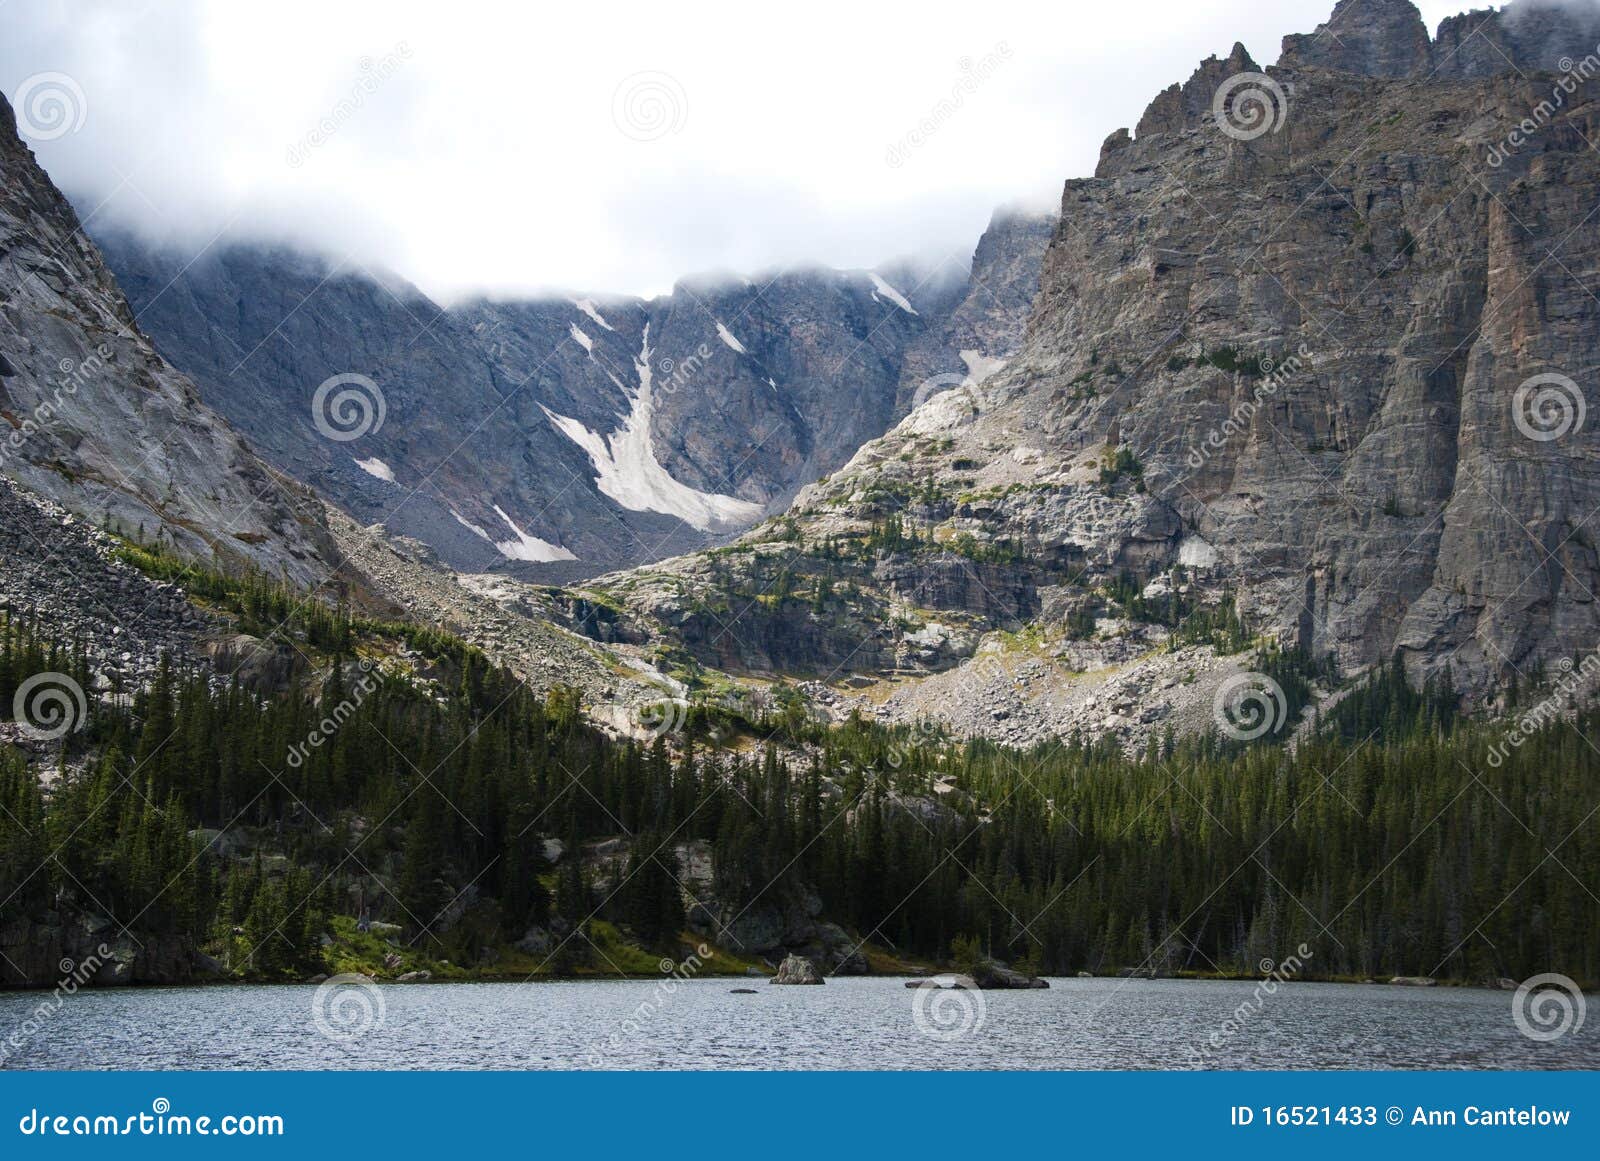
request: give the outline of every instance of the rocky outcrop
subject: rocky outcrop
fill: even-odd
[[[1340,0],[1329,21],[1310,34],[1285,37],[1280,68],[1324,68],[1374,77],[1404,78],[1431,73],[1434,57],[1428,32],[1416,7],[1408,0]]]
[[[306,490],[267,467],[220,417],[201,402],[192,383],[158,356],[75,214],[18,136],[11,106],[0,100],[0,472],[94,523],[130,536],[161,540],[183,552],[234,568],[247,562],[269,573],[308,582],[326,575],[328,547],[318,505]]]
[[[1494,702],[1508,680],[1600,644],[1599,428],[1591,419],[1600,311],[1581,274],[1600,265],[1600,236],[1586,222],[1600,177],[1600,103],[1591,87],[1516,68],[1583,45],[1588,16],[1523,3],[1492,17],[1513,53],[1491,76],[1481,63],[1443,67],[1412,6],[1397,0],[1345,0],[1322,35],[1290,41],[1283,63],[1260,73],[1240,48],[1155,100],[1137,135],[1113,134],[1093,177],[1068,181],[1023,351],[984,383],[930,400],[828,479],[800,494],[792,510],[785,591],[813,595],[815,638],[871,609],[906,627],[868,642],[855,669],[905,658],[904,645],[932,621],[958,627],[944,651],[916,658],[925,671],[952,668],[1022,617],[1055,658],[1078,636],[1144,638],[1138,619],[1188,584],[1182,610],[1212,609],[1230,591],[1251,630],[1309,650],[1347,677],[1399,652],[1417,678],[1443,672],[1473,703]],[[704,606],[765,577],[754,535],[749,559],[726,553],[714,568],[674,564]],[[951,547],[972,562],[993,564],[981,603],[940,579]],[[638,578],[614,586],[659,611],[660,586]],[[1077,724],[1098,733],[1103,706]],[[673,634],[673,620],[650,613],[659,632]],[[744,619],[722,633],[739,640]]]
[[[209,973],[208,957],[200,956],[189,939],[177,935],[159,936],[122,930],[106,917],[63,908],[40,915],[8,917],[0,929],[0,987],[63,988],[185,983]]]
[[[750,526],[896,422],[929,378],[981,376],[1015,350],[1034,297],[1053,217],[1005,210],[985,234],[970,269],[954,260],[931,269],[905,265],[880,271],[784,270],[755,278],[688,278],[660,299],[601,297],[469,301],[445,310],[398,277],[278,248],[221,243],[200,254],[178,253],[109,229],[99,239],[129,296],[164,353],[200,383],[205,399],[249,435],[276,466],[337,502],[363,524],[380,524],[431,546],[449,566],[464,571],[511,570],[555,582],[684,552]],[[359,375],[367,412],[346,423],[312,406],[320,385],[338,375]]]
[[[154,675],[164,654],[178,661],[202,656],[221,622],[195,609],[179,585],[154,581],[117,558],[118,540],[50,501],[27,492],[9,479],[0,478],[0,611],[19,622],[32,622],[63,643],[81,642],[96,684],[85,695],[112,696],[138,691]],[[232,653],[225,674],[255,660],[255,652],[242,646]]]
[[[999,961],[983,959],[974,968],[970,976],[976,987],[986,990],[1028,990],[1045,989],[1049,987],[1048,981],[1017,970]]]
[[[821,985],[826,982],[809,959],[795,955],[788,955],[781,963],[776,974],[768,982],[772,985]]]

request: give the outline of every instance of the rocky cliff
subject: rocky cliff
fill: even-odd
[[[751,536],[732,552],[607,579],[658,633],[688,642],[705,663],[767,668],[775,635],[819,678],[866,670],[971,674],[915,713],[969,714],[972,701],[1008,705],[1025,683],[1017,665],[1044,663],[1051,692],[1022,738],[1111,721],[1169,690],[1230,672],[1210,643],[1236,607],[1247,632],[1303,647],[1345,677],[1399,652],[1418,676],[1443,670],[1474,700],[1495,700],[1506,681],[1600,644],[1596,510],[1600,505],[1600,443],[1588,414],[1600,329],[1600,235],[1590,217],[1600,180],[1597,21],[1593,8],[1533,3],[1452,19],[1432,38],[1406,0],[1345,0],[1316,33],[1288,38],[1279,65],[1262,70],[1242,45],[1156,97],[1136,129],[1110,135],[1094,176],[1067,182],[1023,351],[995,376],[930,400],[837,473],[799,496],[786,526]],[[1206,651],[1107,697],[1096,694],[1193,637]]]
[[[284,471],[336,501],[359,519],[426,542],[457,569],[513,568],[553,581],[684,552],[754,524],[906,414],[925,380],[940,378],[932,389],[990,369],[1015,350],[1031,306],[1053,218],[1011,210],[997,215],[971,265],[903,266],[878,271],[788,270],[752,279],[689,278],[657,300],[596,296],[465,302],[445,310],[402,280],[358,266],[255,245],[220,245],[197,255],[152,245],[112,230],[98,238],[144,325],[168,357],[195,377],[205,397]],[[352,391],[344,417],[331,412],[342,388]],[[323,384],[342,379],[314,405]]]
[[[200,401],[192,383],[163,360],[139,328],[132,311],[71,208],[18,137],[12,108],[0,98],[0,420],[0,471],[79,515],[128,535],[162,540],[187,554],[257,567],[308,582],[326,575],[328,542],[320,521],[321,507],[306,490],[269,469],[219,416]]]

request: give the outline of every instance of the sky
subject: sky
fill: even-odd
[[[891,2],[514,4],[487,0],[240,3],[236,0],[0,0],[0,82],[42,164],[95,227],[126,226],[190,252],[231,240],[277,240],[395,271],[444,303],[469,294],[664,293],[681,276],[714,271],[749,273],[803,263],[862,269],[903,257],[965,258],[998,205],[1055,206],[1065,178],[1090,175],[1105,136],[1136,121],[1155,93],[1241,40],[1261,65],[1275,62],[1283,34],[1311,31],[1330,14],[1334,0],[1145,0],[1136,7],[1074,0],[895,0]],[[1470,3],[1420,3],[1429,28]]]

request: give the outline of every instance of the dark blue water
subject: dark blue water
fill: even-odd
[[[0,993],[0,1047],[6,1067],[85,1069],[570,1069],[760,1069],[1543,1068],[1600,1068],[1600,1014],[1549,1043],[1535,1041],[1518,1029],[1511,993],[1485,990],[1287,983],[1266,997],[1250,982],[1054,980],[1049,991],[923,994],[891,979],[834,978],[823,987],[780,987],[726,980],[528,983],[217,987],[90,991],[54,1001],[48,993]]]

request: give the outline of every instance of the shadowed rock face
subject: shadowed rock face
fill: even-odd
[[[667,636],[698,622],[675,593],[789,591],[817,594],[786,622],[816,639],[852,618],[894,607],[917,631],[867,636],[841,667],[901,667],[936,619],[956,625],[918,661],[937,669],[956,664],[980,633],[1031,621],[1050,628],[1096,584],[1156,581],[1178,564],[1213,591],[1232,591],[1250,625],[1332,659],[1346,675],[1400,652],[1418,674],[1449,668],[1457,688],[1488,701],[1513,677],[1600,644],[1600,440],[1592,414],[1600,355],[1599,234],[1589,219],[1600,184],[1600,91],[1538,68],[1553,56],[1593,53],[1590,16],[1538,4],[1471,18],[1507,56],[1492,70],[1455,21],[1432,43],[1409,3],[1345,0],[1321,35],[1288,39],[1284,63],[1261,74],[1241,46],[1155,98],[1136,135],[1112,134],[1093,177],[1068,181],[1023,351],[1001,372],[956,399],[934,399],[795,501],[790,541],[806,549],[792,560],[750,536],[750,553],[612,580]],[[770,659],[775,602],[731,601],[717,656],[741,651],[758,668]],[[869,572],[831,546],[873,533],[894,512],[923,538]],[[988,601],[940,580],[954,568],[982,582]],[[852,579],[848,600],[805,579],[805,573]]]
[[[1440,80],[1490,77],[1506,73],[1558,70],[1563,60],[1574,62],[1596,52],[1600,37],[1600,9],[1584,0],[1523,0],[1498,10],[1474,11],[1446,19],[1431,42],[1417,8],[1408,0],[1341,0],[1329,21],[1312,34],[1285,37],[1280,69],[1325,68],[1379,78]]]
[[[836,468],[905,413],[924,379],[989,367],[1015,351],[1038,288],[1039,269],[1053,217],[1003,211],[985,235],[974,261],[867,271],[792,270],[756,279],[692,278],[657,300],[607,297],[465,302],[447,310],[393,276],[278,249],[230,245],[199,255],[168,251],[113,232],[99,239],[140,317],[168,357],[195,376],[206,399],[253,439],[271,461],[369,523],[379,522],[428,544],[457,569],[516,567],[558,580],[692,550],[750,526],[814,479]],[[366,375],[384,397],[384,423],[347,442],[331,440],[317,427],[312,396],[328,376]]]
[[[1520,75],[1553,55],[1594,52],[1593,19],[1538,4],[1484,18],[1506,53],[1494,75],[1428,44],[1409,3],[1344,0],[1322,35],[1286,41],[1284,64],[1270,74],[1288,95],[1278,130],[1246,141],[1223,132],[1206,111],[1108,153],[1093,180],[1068,182],[1029,345],[1014,371],[998,380],[971,438],[993,444],[1008,428],[1068,450],[1119,443],[1139,458],[1150,492],[1225,554],[1254,613],[1275,630],[1354,669],[1403,650],[1423,670],[1454,664],[1456,679],[1489,696],[1495,681],[1596,643],[1600,630],[1593,594],[1600,582],[1590,525],[1600,494],[1593,429],[1545,441],[1513,407],[1520,385],[1541,373],[1570,377],[1550,406],[1576,408],[1599,361],[1600,307],[1579,274],[1596,269],[1597,233],[1583,227],[1600,181],[1600,160],[1589,146],[1600,126],[1596,95],[1578,87],[1545,130],[1497,164],[1490,159],[1503,136],[1552,92],[1551,76]],[[1093,351],[1121,366],[1096,399],[1049,407],[1050,394],[1086,371]],[[1232,357],[1196,364],[1206,351]]]
[[[71,208],[18,137],[11,106],[0,97],[0,420],[0,471],[73,512],[123,533],[163,540],[189,553],[235,565],[245,562],[307,582],[323,578],[329,569],[319,507],[309,493],[264,465],[219,415],[201,403],[192,383],[158,356]]]

